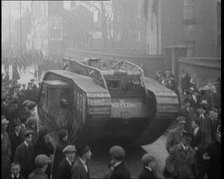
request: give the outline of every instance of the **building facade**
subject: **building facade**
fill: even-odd
[[[144,0],[144,5],[148,7],[146,15],[147,23],[147,40],[146,47],[148,50],[148,54],[162,54],[162,48],[166,46],[180,45],[184,45],[188,47],[187,56],[198,56],[213,57],[220,56],[221,42],[220,43],[221,32],[221,28],[220,24],[221,20],[221,1],[215,0]]]

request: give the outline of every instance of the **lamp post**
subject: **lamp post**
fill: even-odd
[[[10,1],[8,2],[9,4],[9,49],[11,49],[11,23],[10,10]]]
[[[21,0],[20,1],[20,39],[21,51],[23,47],[22,46],[22,21],[21,8]]]

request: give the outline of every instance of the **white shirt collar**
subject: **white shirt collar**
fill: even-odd
[[[188,146],[185,146],[182,142],[181,144],[184,150],[187,150],[188,148]]]
[[[67,156],[66,159],[70,165],[71,167],[72,165],[72,160],[71,162]]]
[[[88,172],[88,168],[85,160],[83,160],[80,156],[79,158],[84,167],[86,171],[87,172]]]
[[[150,171],[152,171],[152,168],[148,166],[146,166],[144,167]]]
[[[24,143],[27,147],[29,146],[27,142],[25,140]]]
[[[116,162],[114,165],[114,167],[115,167],[122,163],[122,161],[118,161],[120,162]]]
[[[14,178],[15,176],[12,174],[11,173],[11,177]],[[19,178],[19,173],[16,177],[18,178]]]
[[[193,134],[196,135],[199,129],[199,127],[196,127],[194,130]]]

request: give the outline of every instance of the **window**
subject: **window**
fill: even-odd
[[[193,41],[185,41],[184,44],[185,45],[187,46],[187,57],[193,57],[195,54],[195,42]]]
[[[194,0],[183,0],[183,20],[188,20],[186,21],[190,20],[193,20],[194,18]]]

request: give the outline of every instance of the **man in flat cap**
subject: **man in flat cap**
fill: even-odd
[[[92,152],[91,151],[88,145],[84,143],[79,143],[75,146],[77,146],[77,152],[78,156],[72,167],[71,172],[71,179],[89,179],[89,170],[87,162],[91,159]]]
[[[180,143],[181,143],[182,139],[182,133],[184,129],[186,121],[185,122],[185,117],[181,116],[179,116],[179,118],[178,116],[176,120],[177,122],[177,127],[175,129],[171,130],[167,138],[166,144],[166,148],[169,154],[171,148]]]
[[[182,138],[182,142],[179,144],[174,146],[170,151],[169,155],[166,160],[165,167],[165,169],[169,174],[177,179],[193,179],[195,178],[196,170],[195,156],[195,152],[190,145],[190,142],[192,138],[192,134],[186,131],[183,131],[182,133],[183,137]]]
[[[157,179],[156,172],[156,162],[155,158],[151,155],[147,153],[148,154],[144,154],[141,160],[142,160],[143,165],[143,169],[142,169],[141,173],[140,173],[138,178],[141,179]]]
[[[191,123],[192,123],[192,119],[194,115],[194,110],[190,105],[190,101],[187,97],[184,101],[183,107],[181,108],[179,114],[180,116],[184,116],[186,121],[185,128],[184,126],[185,130],[190,131],[192,130]]]
[[[34,153],[32,143],[32,137],[33,131],[28,129],[25,129],[24,132],[24,136],[25,140],[18,146],[15,153],[14,162],[18,162],[21,166],[21,173],[26,179],[28,176],[32,171],[34,167]]]
[[[53,171],[53,176],[57,174],[56,173],[59,163],[65,158],[65,153],[63,153],[63,149],[68,145],[68,131],[65,129],[60,129],[58,133],[58,136],[59,140],[57,142],[54,156]]]
[[[2,175],[1,173],[2,178],[4,178],[8,176],[10,171],[10,164],[11,150],[11,146],[8,134],[6,130],[9,122],[6,118],[5,116],[1,116],[1,144],[2,148],[1,153],[2,154],[1,157],[2,161],[1,170]]]
[[[130,178],[130,172],[125,165],[123,161],[125,157],[126,153],[124,149],[120,146],[116,145],[111,147],[109,152],[111,156],[112,160],[114,164],[114,168],[112,172],[110,177],[111,179],[115,178],[119,178],[128,179]]]
[[[21,122],[18,118],[13,121],[14,130],[13,132],[9,134],[9,137],[11,145],[11,149],[12,153],[11,157],[11,161],[12,163],[15,153],[16,149],[23,141],[22,128],[22,124]]]
[[[40,154],[36,156],[35,159],[35,167],[34,171],[30,174],[29,173],[28,179],[47,179],[49,178],[47,174],[44,172],[47,170],[49,162],[50,164],[51,162],[51,161],[49,157],[43,154]]]
[[[64,155],[65,153],[65,158],[59,163],[56,174],[55,179],[63,179],[67,178],[70,179],[71,177],[71,170],[73,163],[75,159],[76,153],[75,155],[76,149],[74,145],[67,145],[63,150]]]

